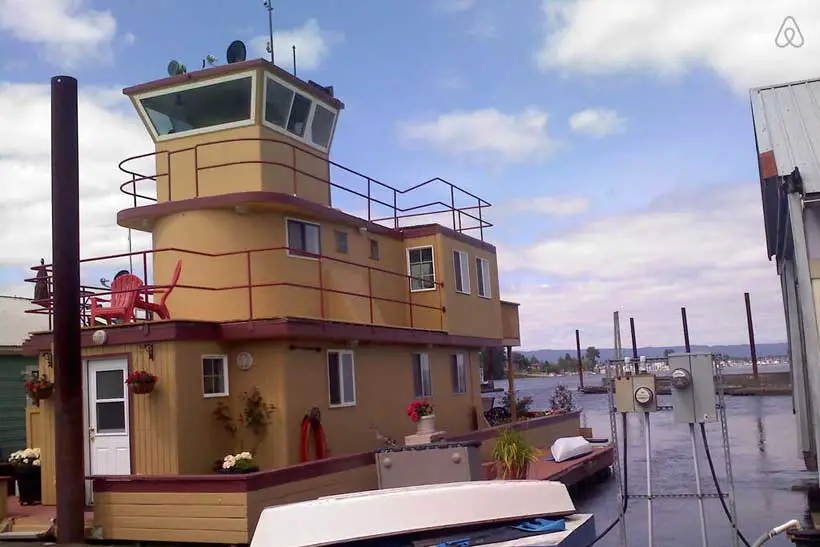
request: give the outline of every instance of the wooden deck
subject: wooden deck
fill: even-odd
[[[559,463],[550,459],[549,449],[535,462],[530,465],[527,478],[533,480],[547,480],[561,482],[569,487],[574,486],[606,470],[613,464],[614,456],[614,448],[610,445],[593,448],[592,452],[583,456]],[[489,462],[484,464],[485,477],[490,480],[496,475],[493,463]]]
[[[54,536],[56,529],[56,507],[52,505],[20,505],[17,497],[8,497],[8,516],[0,522],[0,540],[25,539],[44,539]],[[86,529],[90,534],[93,517],[93,509],[88,509],[85,514]]]

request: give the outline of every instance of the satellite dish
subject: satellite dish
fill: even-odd
[[[180,74],[184,74],[186,71],[185,67],[176,60],[171,60],[168,65],[167,70],[169,76],[175,76]]]
[[[246,47],[244,43],[239,40],[234,40],[229,46],[227,50],[226,57],[227,63],[232,64],[230,63],[242,62],[246,60]]]

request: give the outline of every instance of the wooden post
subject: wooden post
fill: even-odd
[[[508,397],[510,408],[511,421],[513,422],[517,421],[517,412],[515,392],[513,363],[512,358],[512,346],[506,346],[507,358],[507,366],[508,388]]]
[[[759,379],[758,372],[758,366],[754,333],[754,329],[751,306],[750,299],[750,293],[744,293],[748,333],[750,349],[750,354],[752,362],[752,366],[753,376],[756,381]]]
[[[579,331],[577,328],[575,331],[576,343],[577,357],[579,369],[579,375],[580,389],[584,389],[583,364],[581,352],[580,337]]]

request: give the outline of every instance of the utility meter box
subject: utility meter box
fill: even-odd
[[[615,378],[615,403],[617,412],[653,412],[657,411],[657,398],[656,379],[654,374],[634,374],[632,375]]]
[[[695,423],[707,423],[717,421],[717,416],[713,356],[707,353],[685,353],[668,355],[668,361],[671,372],[670,382],[674,419],[676,423],[684,424]]]

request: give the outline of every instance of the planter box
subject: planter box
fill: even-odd
[[[19,503],[22,505],[36,505],[41,503],[41,471],[40,467],[30,466],[32,467],[17,467],[14,471],[14,477],[16,481],[19,495]]]

